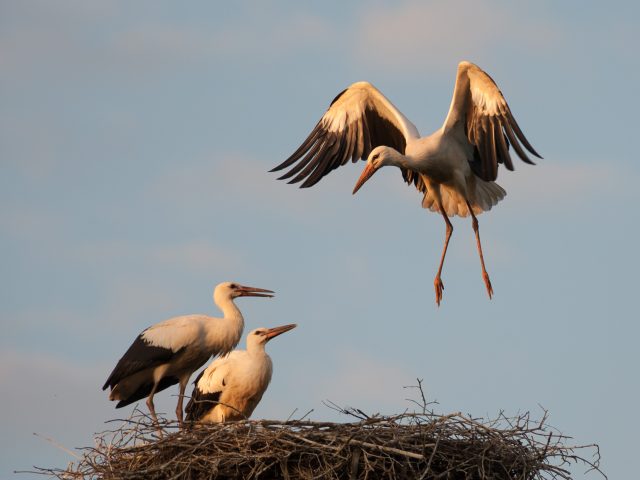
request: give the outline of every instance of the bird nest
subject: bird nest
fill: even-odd
[[[104,479],[209,479],[405,479],[571,479],[569,465],[578,463],[605,476],[599,469],[600,454],[597,445],[566,445],[568,438],[548,426],[545,411],[541,421],[534,421],[528,413],[512,417],[501,414],[491,422],[458,413],[438,415],[422,404],[422,411],[391,416],[369,416],[355,408],[342,409],[334,404],[327,405],[355,419],[349,423],[318,422],[303,419],[282,421],[265,420],[232,422],[179,429],[175,423],[161,419],[158,429],[143,412],[137,411],[115,429],[96,435],[94,447],[82,449],[82,456],[64,470],[39,468],[37,472],[63,479],[91,478]],[[591,459],[583,458],[584,452],[588,452]]]

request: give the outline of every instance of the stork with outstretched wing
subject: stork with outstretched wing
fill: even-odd
[[[453,227],[449,217],[456,215],[464,217],[471,215],[486,290],[490,298],[494,295],[490,279],[486,270],[476,215],[489,210],[507,194],[496,182],[499,164],[503,164],[509,171],[515,169],[509,152],[510,146],[525,163],[533,164],[525,150],[541,159],[520,129],[503,95],[492,78],[476,65],[463,61],[458,66],[456,82],[450,109],[442,127],[430,135],[421,138],[416,128],[380,91],[368,82],[356,82],[338,95],[302,145],[286,160],[271,171],[288,170],[278,179],[288,179],[290,183],[302,182],[301,188],[311,187],[333,170],[351,161],[366,159],[366,165],[354,188],[353,194],[382,167],[391,165],[400,168],[404,180],[418,189],[423,195],[422,206],[441,214],[446,224],[446,234],[438,270],[434,280],[436,303],[440,306],[444,285],[441,278],[442,269]]]

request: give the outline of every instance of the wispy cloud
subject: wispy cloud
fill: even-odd
[[[108,408],[100,392],[100,382],[104,376],[107,367],[90,364],[66,362],[54,356],[5,350],[0,353],[0,382],[8,388],[3,388],[3,407],[1,412],[3,431],[3,467],[14,469],[28,468],[40,462],[55,461],[61,466],[72,460],[71,456],[58,450],[33,435],[34,432],[45,437],[52,437],[59,444],[71,449],[79,445],[91,445],[92,432],[102,430],[102,422],[109,417]]]
[[[100,295],[100,301],[93,321],[100,321],[116,325],[124,325],[136,319],[145,319],[150,323],[178,314],[197,313],[186,301],[190,294],[178,284],[197,278],[204,283],[198,296],[201,300],[197,304],[207,306],[209,311],[216,311],[210,299],[215,283],[223,280],[232,272],[244,272],[246,268],[245,258],[238,251],[203,240],[188,240],[183,242],[172,243],[162,242],[146,245],[118,242],[107,242],[87,244],[75,249],[73,261],[109,272]],[[123,274],[127,269],[126,265],[136,265],[132,272]],[[60,324],[70,324],[62,318]]]
[[[210,22],[207,26],[178,20],[167,21],[156,8],[145,10],[145,16],[141,16],[139,11],[131,11],[126,4],[117,2],[107,5],[92,5],[72,0],[64,0],[53,7],[46,2],[30,2],[27,6],[15,5],[3,9],[4,16],[10,19],[0,32],[0,65],[6,78],[22,79],[44,69],[51,75],[64,77],[103,74],[111,78],[125,74],[129,80],[146,77],[196,63],[203,65],[218,65],[220,61],[243,61],[249,56],[259,63],[332,43],[335,33],[331,23],[318,16],[292,10],[285,16],[256,4],[242,16],[230,17],[224,22]]]
[[[150,262],[156,265],[169,266],[175,268],[178,266],[193,271],[200,271],[204,272],[216,269],[225,269],[238,268],[243,261],[241,255],[237,252],[232,251],[227,248],[222,248],[214,246],[211,242],[203,240],[195,240],[172,246],[165,245],[152,247],[147,253]]]
[[[285,56],[295,52],[301,52],[307,49],[323,46],[330,47],[335,46],[335,38],[338,33],[332,26],[330,22],[318,16],[300,12],[292,12],[284,16],[280,15],[274,16],[271,11],[258,8],[242,19],[242,24],[228,25],[215,33],[215,43],[218,53],[225,56],[250,55],[262,61],[265,57],[271,59]],[[293,37],[296,41],[292,42]]]
[[[245,210],[267,212],[271,215],[295,216],[297,221],[308,224],[317,221],[318,216],[325,215],[339,208],[341,204],[352,200],[351,190],[359,171],[359,166],[348,166],[338,172],[323,179],[322,184],[310,189],[301,189],[277,180],[278,174],[267,172],[274,165],[245,154],[220,152],[205,155],[199,160],[164,171],[151,181],[144,193],[148,199],[161,202],[166,198],[170,203],[167,208],[178,209],[186,213],[195,205],[204,206],[213,211],[227,210],[231,214],[241,215]],[[166,192],[179,191],[180,195],[167,197]]]
[[[317,16],[304,13],[291,12],[287,15],[274,15],[270,9],[265,10],[256,4],[256,8],[250,9],[245,16],[236,20],[217,25],[217,28],[203,28],[192,25],[146,21],[132,26],[113,35],[108,43],[108,50],[115,58],[123,61],[131,67],[139,67],[174,68],[178,64],[193,62],[203,62],[232,61],[245,58],[253,58],[257,63],[285,57],[297,52],[323,45],[331,44],[335,33],[330,23]],[[290,38],[297,38],[294,43]]]
[[[42,113],[36,118],[25,109],[25,111],[12,111],[0,112],[0,142],[2,146],[3,168],[9,168],[23,175],[29,180],[36,182],[41,182],[48,179],[55,172],[57,160],[62,157],[61,152],[65,132],[54,118]]]
[[[522,210],[535,210],[565,212],[584,208],[584,204],[591,204],[599,198],[607,198],[613,202],[634,194],[633,179],[638,176],[622,163],[610,162],[594,164],[571,161],[556,161],[545,159],[539,161],[537,166],[517,165],[515,172],[503,171],[497,181],[508,191],[504,208]],[[500,203],[497,208],[504,207]]]
[[[23,469],[31,470],[33,465],[49,467],[64,467],[74,457],[44,439],[51,438],[55,443],[73,451],[78,447],[93,445],[93,433],[106,430],[105,421],[115,418],[126,418],[132,409],[116,411],[101,387],[113,364],[97,364],[90,361],[76,362],[63,360],[59,356],[33,352],[25,353],[14,350],[3,350],[0,354],[0,381],[3,386],[3,407],[0,412],[0,421],[3,426],[3,434],[0,438],[3,453],[0,468],[3,473]],[[165,412],[173,412],[175,399],[171,395],[178,392],[170,391],[157,397],[157,410]]]
[[[124,263],[134,262],[143,266],[152,266],[164,269],[181,270],[195,272],[209,271],[213,268],[223,269],[238,268],[242,263],[242,256],[231,249],[217,245],[210,240],[198,239],[187,239],[183,241],[171,242],[159,239],[155,242],[141,245],[118,240],[93,242],[78,246],[65,254],[75,261],[87,264],[98,264],[102,266],[113,262]]]
[[[50,74],[62,72],[72,64],[78,67],[85,67],[94,64],[96,51],[90,52],[96,46],[86,41],[84,36],[88,31],[106,21],[113,19],[113,5],[90,3],[74,0],[62,0],[54,5],[46,1],[24,2],[3,5],[3,27],[0,31],[0,65],[5,79],[10,75],[20,78],[25,78],[42,69],[48,70]]]
[[[32,207],[22,206],[19,208],[8,208],[4,206],[0,210],[0,232],[8,239],[14,239],[21,242],[34,242],[43,231],[51,232],[55,232],[58,227],[61,215],[46,212]]]
[[[352,406],[363,410],[368,413],[388,413],[392,411],[401,411],[406,405],[404,386],[415,385],[415,375],[408,371],[403,366],[396,364],[387,357],[383,360],[362,351],[356,349],[336,353],[335,363],[339,366],[337,371],[330,374],[326,372],[319,382],[313,387],[318,398],[327,399],[342,406]]]
[[[560,32],[548,18],[538,19],[521,8],[511,8],[502,2],[499,7],[493,1],[467,2],[437,0],[428,2],[411,1],[376,5],[367,4],[359,18],[355,49],[355,56],[380,67],[398,69],[404,72],[438,68],[452,69],[452,62],[464,59],[474,60],[487,57],[487,53],[509,39],[520,48],[530,50],[546,49],[552,45]]]

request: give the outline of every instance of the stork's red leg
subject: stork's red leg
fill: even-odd
[[[480,238],[479,233],[479,228],[478,221],[469,202],[467,200],[467,204],[470,213],[472,217],[472,224],[475,234],[477,242],[477,246],[482,268],[482,274],[485,285],[490,299],[492,298],[493,292],[492,286],[487,272],[485,266]]]
[[[146,401],[147,406],[151,414],[153,421],[155,424],[159,433],[160,437],[162,437],[162,430],[159,424],[155,410],[153,401],[153,397],[156,391],[159,384],[155,383],[153,386],[151,391]]]
[[[449,241],[453,231],[453,226],[450,221],[447,215],[441,207],[441,212],[444,219],[446,223],[446,235],[443,249],[439,266],[434,282],[436,302],[439,307],[441,301],[444,288],[443,283],[441,279],[441,273],[448,246]]]
[[[183,402],[186,386],[188,382],[188,377],[185,382],[180,381],[179,388],[179,395],[178,402],[176,410],[176,414],[179,425],[183,428]]]

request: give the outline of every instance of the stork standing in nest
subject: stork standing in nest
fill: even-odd
[[[246,350],[235,350],[227,356],[218,358],[198,376],[194,382],[195,386],[190,400],[186,407],[187,421],[196,421],[208,423],[218,423],[230,420],[243,420],[249,418],[261,399],[269,384],[272,376],[272,362],[265,350],[266,343],[277,336],[296,327],[295,323],[267,329],[260,328],[248,333]]]
[[[153,398],[156,393],[179,382],[179,394],[176,413],[179,424],[183,423],[183,403],[184,393],[190,376],[212,356],[225,355],[233,350],[241,338],[244,327],[244,320],[240,311],[234,303],[234,299],[245,296],[262,297],[272,297],[273,291],[264,289],[245,286],[229,281],[216,286],[213,296],[215,303],[223,313],[222,319],[199,314],[174,317],[145,329],[136,339],[119,361],[103,386],[103,390],[112,387],[108,399],[120,401],[115,408],[120,408],[146,397],[146,403],[156,425],[157,421]]]
[[[463,61],[458,65],[457,76],[450,108],[442,127],[430,135],[421,137],[416,128],[380,91],[368,82],[356,82],[338,95],[302,145],[286,160],[271,171],[276,171],[292,167],[278,179],[290,179],[289,183],[303,182],[301,188],[311,187],[333,170],[351,160],[367,159],[366,165],[354,188],[353,194],[382,167],[391,165],[400,168],[404,181],[415,186],[423,195],[422,206],[442,215],[446,225],[446,235],[439,265],[434,281],[436,303],[440,305],[444,288],[441,276],[443,264],[453,227],[449,217],[456,215],[463,217],[471,215],[485,286],[490,299],[494,291],[485,266],[476,215],[489,210],[507,194],[496,182],[499,164],[503,164],[509,170],[515,169],[509,153],[510,145],[524,162],[533,164],[524,149],[541,159],[520,129],[503,95],[492,78],[476,65]]]

